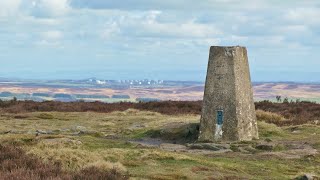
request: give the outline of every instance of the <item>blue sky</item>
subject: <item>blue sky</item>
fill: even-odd
[[[242,45],[248,48],[252,77],[253,81],[320,81],[320,1],[316,0],[205,0],[198,1],[190,0],[125,0],[121,1],[107,0],[0,0],[0,77],[11,77],[27,79],[80,79],[94,77],[105,79],[141,79],[148,78],[153,79],[188,80],[204,81],[205,77],[209,47],[213,45]]]

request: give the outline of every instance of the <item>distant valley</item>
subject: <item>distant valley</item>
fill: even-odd
[[[15,97],[19,100],[45,101],[49,100],[62,101],[68,102],[73,101],[99,101],[111,103],[113,102],[128,101],[132,102],[147,101],[157,101],[168,100],[187,101],[202,100],[204,88],[204,82],[186,81],[176,81],[154,80],[103,80],[92,78],[83,80],[56,80],[46,81],[24,80],[14,80],[4,79],[0,80],[0,99],[5,100],[10,100]],[[305,83],[283,82],[253,82],[254,95],[255,101],[268,100],[276,101],[276,96],[281,96],[282,101],[287,97],[289,101],[305,100],[309,101],[320,102],[320,83]]]

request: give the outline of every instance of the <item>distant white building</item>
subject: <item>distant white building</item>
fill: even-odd
[[[100,85],[102,85],[106,84],[106,81],[102,80],[96,80],[96,83]]]

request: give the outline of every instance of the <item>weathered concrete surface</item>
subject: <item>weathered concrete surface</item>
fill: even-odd
[[[258,139],[258,133],[253,95],[246,47],[237,46],[233,47],[226,47],[212,46],[210,50],[208,68],[205,89],[202,113],[200,128],[199,141],[248,141],[254,139]],[[223,111],[223,121],[222,125],[218,125],[218,120],[217,111]]]

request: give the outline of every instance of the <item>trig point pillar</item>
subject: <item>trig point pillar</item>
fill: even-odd
[[[258,139],[258,133],[251,81],[247,53],[246,48],[238,46],[228,47],[212,46],[210,49],[209,59],[203,104],[202,115],[200,123],[200,128],[199,141],[249,141],[253,139]]]

